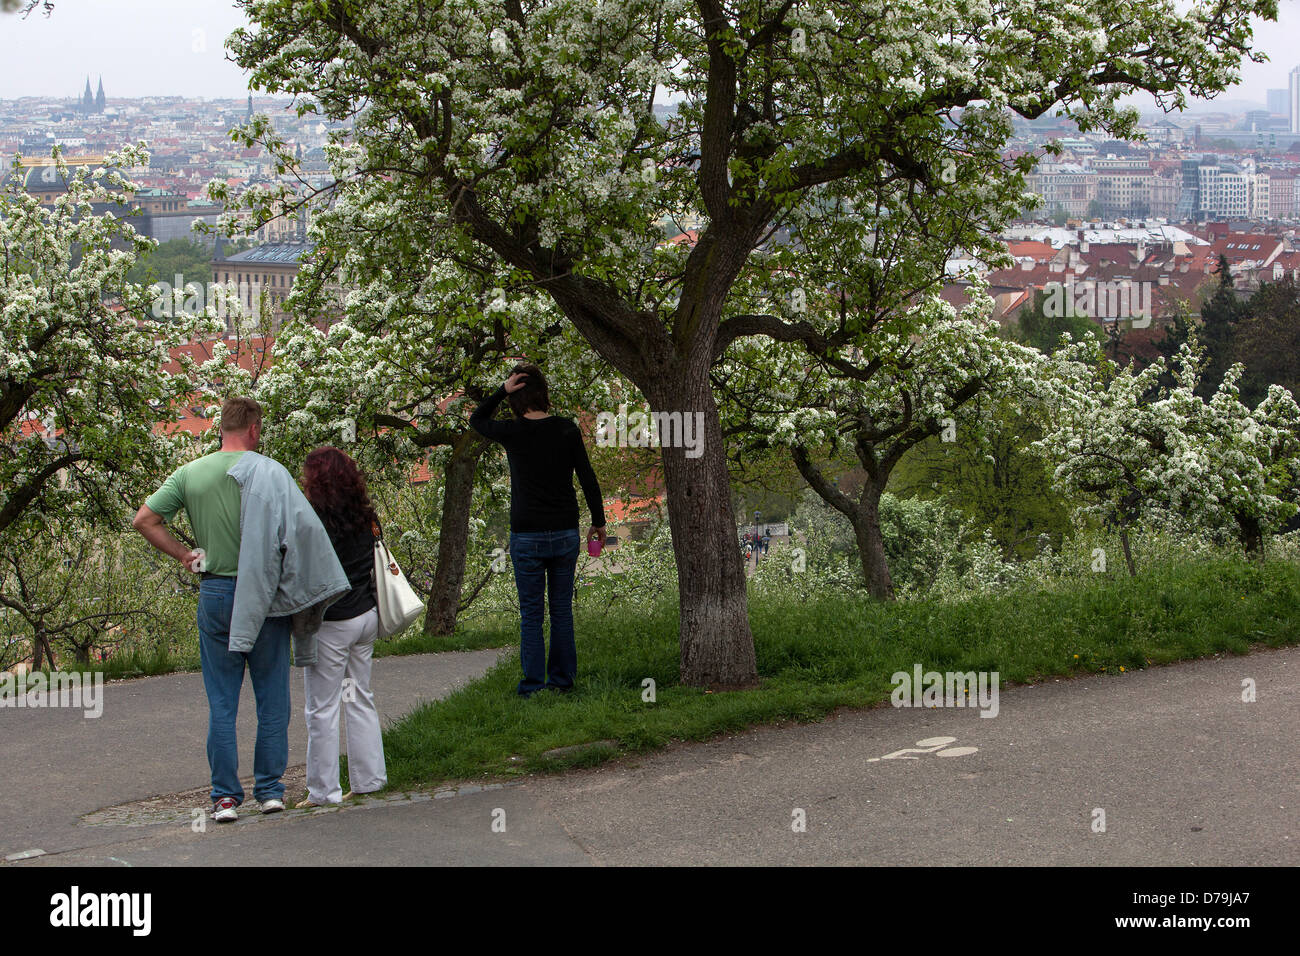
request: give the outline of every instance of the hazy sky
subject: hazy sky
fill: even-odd
[[[0,13],[0,100],[26,96],[75,96],[81,93],[88,73],[94,85],[102,73],[108,96],[172,95],[240,98],[248,93],[246,76],[225,58],[224,39],[244,21],[231,0],[58,0],[50,18],[35,12],[25,20]],[[1278,22],[1256,31],[1256,45],[1270,56],[1270,63],[1243,65],[1243,82],[1223,98],[1264,100],[1265,89],[1286,87],[1288,71],[1300,62],[1300,0],[1280,0]]]

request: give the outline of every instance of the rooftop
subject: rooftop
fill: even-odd
[[[313,243],[275,243],[261,245],[254,248],[225,257],[219,261],[238,263],[247,262],[292,264],[298,262],[315,248]]]

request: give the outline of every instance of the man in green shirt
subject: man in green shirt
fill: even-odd
[[[211,772],[214,818],[220,822],[233,821],[245,795],[238,775],[236,718],[245,669],[249,672],[255,697],[258,723],[254,760],[255,795],[264,813],[282,810],[284,788],[281,781],[288,759],[290,618],[266,618],[252,650],[247,653],[230,652],[228,644],[240,550],[241,488],[227,472],[246,451],[256,451],[261,438],[262,408],[251,398],[230,398],[223,404],[221,420],[222,449],[181,466],[146,500],[132,524],[155,548],[179,561],[188,570],[201,573],[198,623],[202,671],[209,704],[207,751]],[[169,532],[165,523],[183,509],[188,517],[199,551],[189,549]]]

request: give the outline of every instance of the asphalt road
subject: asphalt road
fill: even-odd
[[[81,710],[61,708],[0,708],[0,859],[32,848],[52,853],[121,841],[124,831],[138,833],[151,828],[80,826],[82,816],[104,807],[207,785],[210,776],[205,749],[208,709],[200,673],[187,673],[107,683],[103,688],[103,712],[98,718],[86,719]],[[499,650],[384,657],[373,663],[372,686],[385,725],[425,701],[436,699],[485,672],[499,658]],[[290,768],[305,762],[306,740],[301,670],[291,669]],[[256,723],[251,683],[245,678],[238,721],[241,777],[251,775]],[[257,806],[246,783],[246,806]],[[301,794],[286,791],[286,800],[296,800]]]
[[[29,711],[24,727],[0,711],[0,754],[6,783],[0,790],[0,849],[40,847],[47,855],[12,865],[291,865],[331,861],[340,864],[598,865],[695,864],[1300,865],[1300,648],[1003,689],[997,718],[982,718],[972,709],[877,709],[843,712],[819,724],[764,728],[559,776],[533,777],[490,788],[470,786],[374,801],[340,810],[294,811],[268,817],[245,812],[238,823],[194,832],[185,820],[143,827],[78,825],[79,814],[131,796],[190,786],[203,775],[201,698],[166,683],[197,678],[162,678],[135,682],[133,709],[86,736]],[[376,664],[377,694],[386,692],[379,664],[446,677],[448,654],[387,659]],[[182,700],[188,701],[189,729],[171,724]],[[1244,678],[1256,681],[1257,701],[1242,702]]]

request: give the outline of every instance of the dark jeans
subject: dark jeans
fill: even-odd
[[[252,650],[246,653],[230,652],[228,645],[235,586],[234,579],[209,578],[201,581],[198,614],[202,674],[209,704],[207,753],[210,764],[213,802],[227,796],[242,804],[245,795],[239,779],[236,721],[245,668],[249,673],[255,698],[257,729],[253,767],[255,776],[254,795],[256,800],[283,799],[284,786],[281,781],[288,759],[290,617],[266,618]]]
[[[520,603],[521,619],[521,658],[523,677],[517,688],[518,694],[526,696],[545,687],[563,691],[573,688],[577,669],[572,603],[576,566],[581,538],[577,528],[560,531],[511,533],[510,550]],[[548,662],[543,636],[544,600],[548,595],[550,604],[551,642]]]

